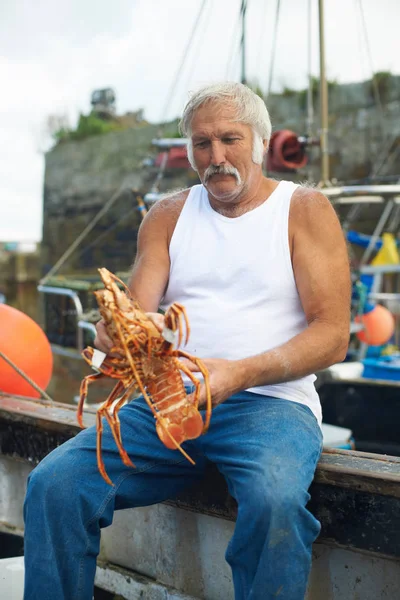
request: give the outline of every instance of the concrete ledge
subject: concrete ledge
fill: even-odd
[[[112,593],[115,593],[127,600],[158,600],[198,600],[197,598],[179,592],[170,587],[158,583],[153,580],[127,569],[121,568],[109,563],[98,561],[95,581],[95,585],[102,589]]]
[[[321,457],[311,489],[310,509],[321,522],[322,530],[319,540],[323,542],[400,558],[400,458],[349,451],[338,450],[326,452]],[[80,431],[76,422],[75,407],[59,404],[50,405],[39,401],[9,396],[0,394],[0,453],[35,465],[50,451]],[[190,489],[168,504],[185,510],[235,522],[237,508],[235,502],[228,492],[225,480],[211,463],[205,479],[200,485]],[[95,422],[95,411],[86,411],[85,422],[89,425]]]

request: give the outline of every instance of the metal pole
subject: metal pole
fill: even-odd
[[[246,16],[247,0],[242,0],[241,3],[242,28],[241,41],[241,83],[245,85],[247,81],[246,78],[246,48],[245,44],[246,40],[245,36]]]
[[[320,136],[321,160],[321,176],[322,184],[325,185],[329,183],[329,165],[328,142],[328,90],[325,66],[325,48],[324,25],[324,0],[319,0],[319,43],[320,65],[320,121],[321,125]]]
[[[314,115],[313,97],[312,90],[312,39],[311,16],[312,16],[311,9],[311,4],[312,0],[308,0],[308,67],[308,77],[307,100],[307,134],[310,139],[313,135]]]

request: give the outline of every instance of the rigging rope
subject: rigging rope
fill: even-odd
[[[187,66],[187,76],[184,82],[182,87],[186,94],[189,89],[189,86],[192,78],[195,71],[195,66],[199,56],[200,52],[200,45],[204,45],[205,36],[208,26],[210,20],[210,16],[212,12],[215,5],[208,3],[204,16],[202,24],[200,30],[200,24],[198,24],[197,33],[197,43],[193,47],[192,58],[191,62]]]
[[[237,55],[235,53],[240,47],[240,31],[241,27],[242,11],[241,7],[240,7],[235,27],[234,28],[232,36],[232,41],[227,63],[226,72],[226,79],[231,79],[231,73],[234,73],[234,60],[237,59]],[[234,79],[234,75],[232,75],[232,79]]]
[[[378,84],[376,78],[374,75],[374,68],[369,38],[366,23],[365,15],[362,3],[362,0],[358,0],[358,4],[360,16],[362,27],[369,65],[371,73],[371,80],[375,102],[378,110],[381,128],[382,128],[382,135],[385,136],[384,121],[384,115],[382,103]]]
[[[168,112],[172,98],[175,93],[175,89],[178,81],[183,69],[189,53],[190,47],[192,43],[198,26],[198,22],[206,5],[207,0],[203,0],[199,10],[196,16],[185,47],[182,56],[181,61],[176,72],[172,82],[160,120],[160,123],[164,123],[166,121]]]
[[[54,404],[54,400],[41,388],[23,371],[9,358],[0,350],[0,357],[10,366],[15,369],[16,372],[22,377],[46,400],[52,404]]]
[[[247,4],[247,0],[241,0],[241,40],[240,44],[241,50],[241,75],[240,79],[241,83],[246,84],[246,78],[247,80],[246,73],[246,18]]]
[[[265,33],[265,27],[267,20],[267,14],[268,4],[269,4],[268,0],[264,0],[264,6],[260,23],[260,30],[258,42],[257,46],[258,50],[256,62],[256,73],[261,73],[262,69],[262,65],[264,54],[264,40],[266,36]]]
[[[85,228],[81,233],[67,249],[60,258],[44,277],[38,282],[42,285],[45,285],[49,278],[53,276],[63,265],[70,257],[83,240],[94,227],[101,218],[111,207],[127,188],[123,183],[120,187],[105,204],[90,223]]]
[[[277,36],[279,23],[280,9],[280,0],[277,0],[275,16],[275,21],[272,42],[272,46],[270,67],[266,98],[268,98],[271,92],[273,77],[275,63],[276,49]]]
[[[132,206],[131,208],[121,215],[122,216],[113,223],[104,231],[98,236],[89,244],[82,249],[77,255],[76,259],[80,258],[89,250],[101,241],[105,237],[111,232],[123,221],[132,213],[139,210],[143,219],[147,212],[147,209],[141,197],[139,195],[136,199],[138,206]],[[133,194],[135,190],[131,190]]]

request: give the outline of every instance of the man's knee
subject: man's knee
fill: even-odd
[[[55,510],[61,509],[67,499],[70,504],[78,485],[71,485],[71,480],[73,476],[73,461],[68,458],[68,453],[64,448],[59,447],[48,455],[30,474],[28,478],[25,505],[38,505],[46,506],[49,504]]]
[[[253,516],[258,515],[266,517],[268,520],[274,516],[279,517],[280,515],[289,518],[293,515],[294,519],[305,506],[309,498],[309,493],[294,482],[278,482],[272,486],[266,486],[260,485],[255,489],[249,490],[245,502],[247,509]]]

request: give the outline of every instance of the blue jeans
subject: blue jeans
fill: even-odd
[[[86,429],[48,455],[30,475],[24,509],[25,525],[25,600],[91,600],[100,541],[100,529],[112,523],[114,510],[150,505],[173,497],[185,487],[201,478],[208,460],[214,462],[227,481],[230,493],[238,501],[238,515],[234,534],[227,549],[226,558],[232,570],[236,600],[304,600],[311,563],[312,544],[320,532],[320,524],[307,509],[308,492],[322,448],[322,434],[314,416],[308,408],[297,403],[244,392],[233,396],[214,409],[208,434],[186,443],[184,447],[197,463],[193,467],[178,451],[165,448],[155,432],[154,418],[143,399],[137,399],[122,408],[120,415],[123,444],[137,468],[124,467],[109,429],[105,425],[102,448],[106,469],[115,487],[107,485],[96,468],[96,433],[94,428]]]

